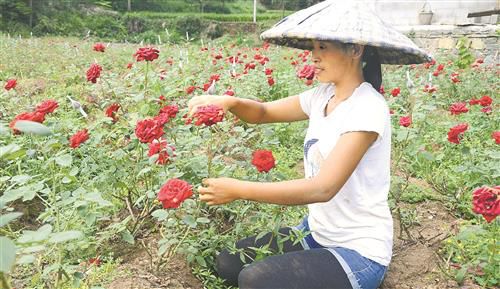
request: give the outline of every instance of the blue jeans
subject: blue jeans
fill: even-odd
[[[312,234],[308,234],[301,242],[304,249],[323,248],[331,252],[337,259],[346,273],[349,279],[353,289],[376,289],[381,283],[387,270],[387,266],[384,266],[372,260],[361,255],[354,250],[341,247],[325,247],[317,243],[312,236]],[[310,231],[307,218],[306,216],[300,225],[293,228],[297,230]]]

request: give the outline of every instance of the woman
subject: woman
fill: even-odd
[[[310,120],[304,144],[304,158],[306,178],[273,183],[258,183],[226,178],[205,179],[199,189],[200,199],[210,205],[220,205],[240,199],[283,205],[308,205],[309,214],[297,228],[281,228],[280,233],[288,236],[294,230],[306,230],[311,232],[301,243],[295,244],[289,240],[282,244],[284,254],[268,257],[258,262],[250,263],[256,254],[251,248],[270,243],[272,249],[277,250],[277,243],[270,234],[258,240],[252,237],[238,241],[236,247],[245,250],[247,258],[243,263],[239,255],[223,250],[217,258],[217,272],[228,284],[242,288],[376,288],[380,285],[389,264],[392,252],[392,219],[387,202],[390,179],[390,161],[391,131],[389,109],[382,95],[378,93],[381,83],[380,61],[395,63],[386,59],[387,55],[394,56],[393,51],[379,47],[358,43],[370,43],[361,37],[351,37],[348,42],[336,36],[338,29],[331,33],[322,25],[318,28],[318,19],[328,19],[328,25],[334,25],[332,15],[343,16],[343,23],[349,22],[347,16],[356,11],[368,11],[356,5],[339,7],[334,1],[326,1],[288,17],[263,35],[266,39],[279,44],[312,49],[312,59],[316,68],[315,73],[320,85],[299,95],[267,103],[261,103],[247,99],[224,96],[197,96],[189,102],[190,113],[194,112],[199,105],[216,104],[248,123],[266,123]],[[414,54],[406,48],[401,50],[403,58],[423,61],[427,59],[427,55],[413,46]],[[321,33],[311,33],[317,28]]]

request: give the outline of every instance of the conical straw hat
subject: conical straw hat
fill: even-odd
[[[369,3],[361,1],[335,0],[328,0],[297,12],[284,18],[268,30],[261,34],[261,39],[279,45],[302,49],[312,50],[312,40],[335,41],[346,43],[354,43],[376,47],[381,63],[389,64],[409,64],[427,62],[431,60],[431,56],[414,44],[409,38],[383,22],[369,7]]]

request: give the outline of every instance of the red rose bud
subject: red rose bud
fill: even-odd
[[[412,121],[411,116],[403,116],[405,117],[401,117],[399,121],[399,124],[404,127],[409,127],[411,125]]]
[[[178,179],[171,179],[165,183],[161,188],[158,194],[158,200],[162,202],[163,208],[178,208],[184,200],[192,196],[192,186],[185,181]]]
[[[163,128],[163,124],[159,123],[157,120],[153,119],[145,119],[143,120],[138,122],[135,129],[135,133],[139,140],[143,143],[151,143],[153,140],[158,139],[164,134]]]
[[[88,129],[84,129],[77,132],[72,136],[71,136],[69,140],[70,142],[70,147],[74,149],[78,147],[83,143],[89,139]]]
[[[481,214],[485,219],[489,223],[495,219],[500,213],[500,185],[493,188],[484,186],[475,190],[473,193],[473,209],[474,213]]]
[[[256,168],[259,172],[267,172],[271,170],[271,169],[275,167],[275,160],[272,154],[272,151],[268,150],[256,150],[253,154],[252,163]]]
[[[99,79],[100,75],[102,68],[99,64],[93,63],[87,71],[86,73],[87,81],[94,83],[96,83],[98,77]]]
[[[463,133],[468,129],[468,125],[467,123],[463,123],[455,126],[451,128],[450,129],[448,133],[448,141],[452,143],[459,144],[460,144],[460,138]]]
[[[8,91],[15,88],[17,84],[17,80],[15,79],[8,79],[4,87],[6,91],[7,90]]]
[[[133,65],[133,63],[128,63],[126,67],[128,68],[126,69],[131,69]]]
[[[400,93],[400,91],[401,91],[399,87],[395,87],[397,88],[392,89],[391,94],[393,97],[397,97]]]
[[[170,155],[168,153],[168,149],[169,149],[174,152],[175,148],[174,147],[168,146],[168,144],[166,140],[160,139],[158,140],[154,140],[150,143],[149,144],[149,149],[148,156],[150,157],[154,155],[158,154],[158,158],[156,161],[157,164],[159,164],[163,165],[168,163]]]
[[[116,115],[120,107],[121,107],[120,104],[116,103],[113,103],[106,109],[105,114],[108,117],[112,118],[113,123],[116,123],[118,120],[118,116]]]
[[[151,47],[142,47],[144,48],[139,48],[133,55],[136,59],[136,61],[152,61],[158,58],[159,56],[159,50]]]
[[[269,86],[273,86],[275,83],[274,79],[272,77],[268,77],[267,81]]]
[[[105,52],[105,48],[104,44],[100,43],[96,43],[93,48],[94,51],[101,52]]]
[[[58,106],[58,105],[57,101],[50,99],[48,100],[47,100],[38,105],[35,109],[35,111],[44,114],[53,113]]]
[[[468,109],[465,102],[458,102],[460,103],[455,103],[450,106],[449,110],[452,115],[457,115],[459,114],[468,112]]]

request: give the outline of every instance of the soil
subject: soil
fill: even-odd
[[[478,289],[482,287],[467,282],[461,286],[447,276],[442,268],[447,268],[447,264],[438,253],[441,241],[457,230],[457,221],[444,207],[439,201],[426,201],[418,204],[403,206],[414,206],[417,212],[418,223],[401,234],[398,218],[394,215],[394,241],[393,258],[384,282],[379,289],[445,289],[449,288],[470,289]],[[131,252],[117,270],[117,277],[105,288],[110,289],[148,289],[161,288],[184,289],[201,289],[204,287],[199,280],[194,277],[189,267],[182,256],[177,256],[168,267],[156,274],[150,267],[148,253],[144,250]],[[153,245],[147,247],[156,247]]]

